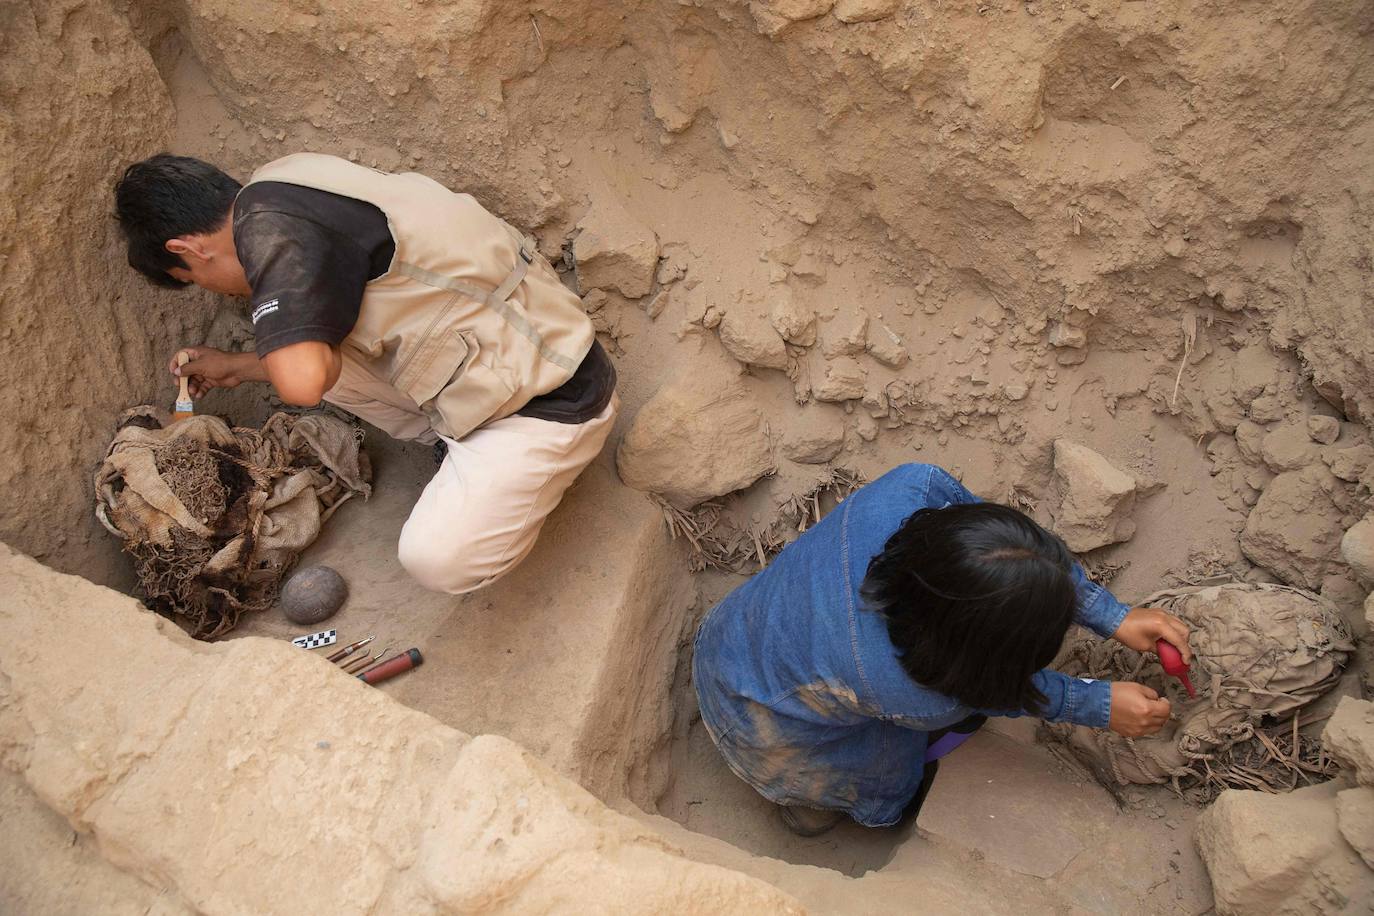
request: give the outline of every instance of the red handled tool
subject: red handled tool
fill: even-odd
[[[1196,693],[1189,677],[1190,666],[1184,662],[1180,653],[1175,647],[1164,639],[1159,639],[1156,643],[1156,649],[1162,667],[1166,674],[1179,678],[1190,698],[1196,698]]]
[[[366,683],[374,685],[393,677],[420,665],[424,661],[419,649],[413,648],[367,670],[356,676]]]

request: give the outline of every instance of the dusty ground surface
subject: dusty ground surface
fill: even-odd
[[[365,7],[190,0],[0,4],[0,188],[23,205],[0,212],[0,436],[7,500],[0,538],[60,569],[127,588],[127,566],[89,517],[89,476],[120,407],[174,396],[161,366],[179,344],[250,345],[239,306],[145,287],[126,270],[109,219],[109,184],[125,163],[164,148],[213,160],[243,179],[259,163],[302,148],[433,175],[536,233],[552,258],[599,233],[630,254],[631,276],[584,263],[578,281],[620,372],[624,410],[613,444],[683,379],[737,391],[744,424],[733,441],[709,441],[663,468],[646,449],[607,456],[579,483],[524,568],[489,592],[457,600],[418,591],[394,561],[395,535],[432,466],[427,451],[368,440],[378,475],[372,502],[346,505],[307,557],[344,570],[354,596],[334,622],[344,635],[425,650],[429,665],[381,689],[467,732],[510,735],[598,794],[730,842],[693,851],[780,884],[820,911],[857,911],[922,886],[971,902],[992,888],[1095,910],[1204,911],[1209,897],[1191,841],[1162,842],[1189,829],[1192,815],[1152,792],[1126,812],[1019,737],[1001,752],[1083,811],[1069,832],[1086,853],[1028,865],[1027,854],[1073,847],[1032,831],[1010,848],[989,825],[953,817],[932,837],[853,831],[799,843],[721,767],[701,738],[678,650],[702,609],[740,579],[714,570],[689,578],[687,544],[668,541],[656,508],[615,476],[674,493],[687,483],[724,498],[716,533],[788,534],[779,512],[839,467],[873,478],[903,460],[941,463],[986,497],[1013,500],[1049,524],[1068,525],[1066,477],[1055,472],[1057,439],[1092,448],[1134,484],[1112,515],[1087,527],[1111,535],[1086,556],[1123,600],[1211,576],[1281,580],[1323,592],[1363,631],[1369,566],[1340,540],[1370,509],[1374,372],[1370,149],[1374,46],[1362,4],[1216,5],[1184,14],[1148,3],[985,3],[953,7],[866,1],[416,5],[380,24]],[[993,738],[969,746],[967,768],[950,767],[931,802],[963,797],[997,765],[977,755]],[[252,424],[271,409],[260,391],[214,396],[203,407]],[[1098,872],[1097,849],[1150,849],[1139,874]],[[300,631],[266,614],[242,632],[282,638]]]

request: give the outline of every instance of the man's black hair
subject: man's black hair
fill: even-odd
[[[241,187],[240,183],[213,165],[194,158],[162,153],[128,167],[115,187],[116,214],[128,244],[128,263],[160,287],[181,288],[189,284],[172,277],[167,271],[171,268],[188,266],[181,257],[166,250],[165,243],[172,238],[210,233],[222,226]]]
[[[904,669],[918,684],[952,697],[967,707],[983,710],[1039,712],[1047,698],[1032,683],[1032,675],[1052,662],[1073,620],[1077,604],[1071,554],[1061,540],[1015,509],[988,502],[922,509],[909,517],[870,563],[861,591],[869,607],[883,614]]]

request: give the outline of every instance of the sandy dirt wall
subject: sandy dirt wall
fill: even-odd
[[[279,641],[247,638],[214,647],[194,642],[125,596],[45,567],[0,545],[0,622],[12,648],[0,655],[0,766],[19,775],[27,789],[70,824],[112,866],[166,893],[166,913],[180,903],[204,913],[572,912],[583,908],[591,893],[603,908],[620,912],[802,912],[785,893],[733,871],[687,861],[661,836],[613,812],[510,741],[494,736],[469,736],[394,702],[326,663]],[[69,859],[39,845],[6,851],[5,869],[61,871]],[[132,881],[106,887],[115,901],[145,893]],[[70,640],[64,634],[99,630],[100,641]],[[0,894],[27,887],[21,882],[0,882]]]
[[[200,335],[212,314],[199,297],[177,297],[154,290],[126,268],[113,214],[112,183],[126,164],[164,147],[172,117],[171,102],[148,54],[114,5],[92,0],[0,2],[0,195],[7,204],[0,208],[0,455],[0,487],[8,494],[0,518],[0,537],[60,568],[106,579],[117,578],[112,541],[94,526],[90,475],[105,450],[118,411],[141,400],[176,396],[166,380],[162,338],[149,327]]]
[[[246,4],[224,0],[184,0],[156,7],[162,28],[181,27],[231,111],[261,132],[266,152],[328,142],[387,168],[412,167],[452,180],[525,225],[557,224],[576,217],[589,187],[565,169],[562,144],[581,135],[622,130],[661,149],[661,160],[683,176],[717,168],[809,226],[812,238],[846,239],[871,246],[876,272],[911,283],[915,306],[952,297],[992,298],[1022,318],[1058,320],[1108,348],[1162,347],[1181,352],[1180,320],[1192,309],[1221,321],[1244,308],[1264,318],[1274,346],[1297,349],[1324,392],[1354,415],[1374,410],[1370,273],[1371,172],[1358,164],[1369,148],[1374,71],[1362,5],[1303,3],[1259,10],[1249,3],[1224,3],[1176,11],[1140,3],[1005,3],[946,5],[811,2],[461,3],[420,6],[383,18],[369,4]]]

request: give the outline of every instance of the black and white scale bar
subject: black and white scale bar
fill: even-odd
[[[331,629],[293,638],[292,643],[297,646],[308,649],[331,645],[337,643],[337,629]]]

